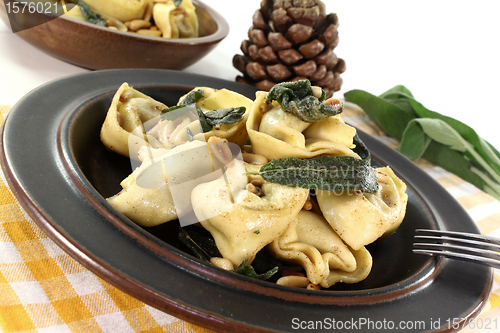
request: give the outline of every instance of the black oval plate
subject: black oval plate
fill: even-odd
[[[14,106],[2,127],[2,151],[1,160],[8,182],[19,201],[36,222],[55,242],[86,267],[121,290],[152,306],[186,320],[217,331],[264,332],[311,331],[330,331],[341,326],[354,332],[368,332],[378,328],[384,331],[399,328],[400,323],[407,324],[405,331],[416,332],[455,331],[447,324],[476,316],[485,305],[492,287],[493,269],[476,264],[416,255],[411,252],[415,228],[428,228],[479,233],[478,229],[463,208],[438,184],[417,166],[391,148],[362,132],[360,136],[370,150],[377,165],[389,165],[408,185],[409,202],[405,220],[394,235],[368,246],[374,261],[373,270],[366,280],[357,284],[337,284],[329,290],[315,291],[289,288],[251,279],[207,265],[184,251],[178,242],[175,222],[148,229],[139,227],[113,209],[104,198],[119,191],[119,183],[131,170],[130,161],[106,150],[99,140],[99,131],[114,93],[124,81],[167,105],[174,105],[180,96],[196,86],[231,89],[254,99],[256,89],[233,82],[183,72],[141,69],[100,71],[75,75],[57,80],[35,89]]]

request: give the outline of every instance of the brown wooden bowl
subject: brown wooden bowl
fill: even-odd
[[[51,17],[46,14],[26,12],[22,15],[6,15],[6,7],[2,4],[0,8],[0,17],[8,26],[12,27],[21,38],[50,55],[78,66],[94,70],[105,69],[140,68],[172,69],[181,70],[195,63],[205,56],[221,41],[227,36],[229,29],[227,21],[217,12],[201,2],[193,0],[198,18],[200,38],[170,39],[158,37],[143,36],[138,34],[118,31],[63,16],[55,18]]]

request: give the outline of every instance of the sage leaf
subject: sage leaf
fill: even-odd
[[[211,131],[213,129],[213,125],[210,124],[206,117],[204,112],[199,109],[197,109],[198,117],[199,118],[201,131],[204,133]]]
[[[460,135],[454,128],[444,121],[436,118],[432,119],[426,118],[414,119],[414,121],[419,123],[426,135],[433,140],[444,145],[448,146],[452,149],[462,152],[468,152],[475,162],[483,168],[495,181],[500,183],[500,176],[494,170],[482,157],[478,152],[474,150],[474,146]]]
[[[204,112],[198,108],[198,114],[201,128],[204,133],[212,130],[214,126],[217,128],[224,124],[231,124],[236,123],[243,120],[243,116],[246,111],[246,107],[240,106],[242,107],[237,107],[221,109],[212,110]]]
[[[404,155],[410,159],[414,161],[418,159],[423,155],[431,141],[431,139],[425,134],[423,130],[415,120],[411,120],[408,124],[404,132],[402,137],[401,144],[397,149]]]
[[[196,226],[187,226],[189,227],[179,228],[179,239],[196,257],[205,262],[210,263],[210,258],[215,257],[222,257],[218,249],[215,241],[209,232]],[[247,265],[248,260],[243,261],[234,272],[253,278],[261,280],[267,280],[280,270],[281,262],[263,251],[259,251],[256,255],[252,265]],[[263,268],[264,273],[260,274],[256,272]]]
[[[404,86],[402,85],[398,85],[394,87],[381,94],[379,97],[385,99],[391,99],[390,96],[398,95],[400,94],[405,95],[409,97],[413,98],[411,91]]]
[[[201,260],[205,262],[210,263],[210,258],[215,255],[209,253],[211,249],[218,252],[217,248],[213,239],[207,237],[199,238],[203,237],[192,232],[187,233],[189,232],[183,228],[180,228],[178,237],[181,242],[188,247],[195,256]],[[203,242],[202,245],[199,245],[200,240]],[[197,242],[194,238],[198,238]]]
[[[178,104],[179,105],[185,105],[194,104],[196,103],[204,97],[204,91],[200,89],[190,91],[188,94],[187,93],[184,97]]]
[[[204,111],[196,106],[196,103],[200,101],[205,96],[204,91],[200,89],[196,89],[186,94],[182,100],[175,106],[166,109],[162,111],[162,120],[173,120],[169,116],[172,111],[184,109],[181,113],[185,114],[190,113],[194,115],[198,115],[201,131],[204,133],[211,131],[214,127],[218,128],[223,124],[232,124],[243,120],[243,116],[246,112],[246,108],[242,106],[241,107],[237,107]],[[174,113],[174,119],[179,113]]]
[[[347,191],[360,191],[372,193],[377,192],[379,187],[376,173],[367,161],[348,156],[321,156],[316,158],[306,159],[299,159],[295,157],[288,157],[271,161],[262,166],[258,173],[267,181],[284,185],[296,186],[308,189],[313,189],[329,191],[340,193]]]
[[[326,94],[323,89],[320,98],[315,97],[313,94],[313,90],[309,80],[300,80],[293,82],[288,82],[277,84],[270,90],[266,98],[266,103],[271,105],[272,101],[277,101],[280,105],[283,111],[293,114],[303,121],[311,123],[325,119],[331,116],[339,114],[343,112],[343,104],[340,105],[338,109],[330,105],[323,104]]]
[[[463,153],[453,150],[446,146],[435,141],[431,141],[422,157],[432,163],[439,166],[481,189],[484,189],[485,185],[484,181],[476,174],[471,171],[471,165],[470,160],[465,157]]]
[[[264,273],[260,274],[256,273],[255,269],[251,265],[247,265],[248,259],[247,259],[242,262],[234,272],[249,277],[261,280],[267,280],[271,277],[278,272],[279,268],[280,267],[276,266],[273,268]]]
[[[356,146],[352,150],[359,155],[361,159],[367,161],[365,162],[370,163],[371,159],[371,155],[370,152],[367,147],[364,143],[360,138],[358,134],[357,132],[353,138],[353,144]]]
[[[178,7],[182,4],[183,0],[173,0],[173,2],[176,8],[177,7]]]
[[[345,99],[348,101],[360,106],[370,118],[388,134],[398,140],[401,140],[404,130],[409,122],[417,116],[411,114],[397,105],[392,103],[389,101],[361,90],[352,90],[345,93]]]
[[[399,85],[388,90],[380,95],[379,97],[397,106],[401,109],[407,113],[412,116],[416,116],[415,112],[410,102],[409,103],[409,98],[413,98],[412,94],[405,86]]]
[[[93,12],[93,11],[88,4],[81,0],[76,0],[76,1],[79,6],[81,11],[84,18],[87,22],[102,26],[106,26],[106,19],[105,19],[99,14]]]
[[[189,104],[185,105],[178,105],[162,110],[162,112],[160,116],[160,121],[168,120],[172,121],[183,115],[188,115],[191,117],[196,117],[197,111],[196,104]]]
[[[427,109],[419,102],[413,99],[409,99],[410,103],[419,117],[426,118],[441,119],[458,132],[462,137],[473,145],[475,150],[493,167],[497,173],[500,173],[500,153],[492,146],[477,134],[472,128],[456,119],[442,115],[438,113]]]
[[[500,153],[490,144],[478,135],[472,128],[458,120],[428,109],[414,97],[406,87],[398,85],[377,97],[361,90],[353,90],[344,94],[347,100],[356,104],[363,108],[368,116],[388,134],[401,141],[398,150],[410,159],[415,160],[422,157],[456,175],[491,194],[500,200]]]

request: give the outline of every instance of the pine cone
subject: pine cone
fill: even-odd
[[[248,39],[243,41],[241,45],[242,55],[234,55],[233,64],[244,76],[237,76],[236,81],[252,85],[259,89],[268,91],[277,83],[305,79],[309,79],[313,85],[321,86],[325,91],[328,98],[341,88],[342,80],[340,76],[345,70],[345,61],[337,57],[333,51],[338,44],[338,19],[336,14],[325,14],[325,4],[320,0],[262,0],[260,9],[253,14],[253,24],[248,33]]]

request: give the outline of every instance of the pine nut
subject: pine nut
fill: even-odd
[[[302,209],[305,210],[309,211],[310,210],[314,207],[313,206],[310,200],[307,200],[304,204],[304,205]]]
[[[247,190],[252,193],[257,195],[259,194],[259,190],[251,183],[248,183],[246,187]]]
[[[207,141],[211,152],[219,161],[225,165],[227,165],[232,162],[233,158],[232,153],[228,145],[228,144],[227,140],[215,136],[211,136]]]
[[[158,30],[144,29],[140,29],[135,33],[147,36],[156,37],[160,37],[162,36],[162,32]]]
[[[259,106],[259,112],[263,114],[264,114],[273,108],[275,106],[268,104],[264,103]]]
[[[306,288],[309,284],[310,283],[307,277],[303,276],[299,276],[291,275],[289,276],[285,276],[280,278],[276,283],[276,284],[286,286],[300,288]]]
[[[216,257],[212,257],[211,259],[210,257],[210,262],[214,265],[225,270],[234,270],[234,266],[230,260],[224,258]]]
[[[340,99],[334,98],[333,97],[328,99],[323,102],[326,105],[331,106],[338,110],[340,110],[342,107],[342,101],[338,100]]]
[[[321,97],[322,93],[322,88],[318,86],[312,86],[313,94],[314,97],[319,98]]]
[[[129,29],[133,31],[137,31],[140,29],[146,29],[150,27],[151,26],[151,22],[143,20],[137,19],[135,20],[133,20],[130,22]]]

